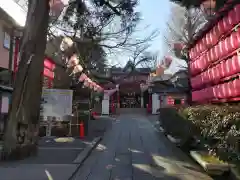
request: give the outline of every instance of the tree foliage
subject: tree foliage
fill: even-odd
[[[187,47],[193,40],[198,33],[199,31],[205,24],[208,20],[207,16],[206,16],[202,10],[197,8],[193,8],[187,9],[178,5],[174,4],[173,3],[172,9],[172,13],[170,16],[170,20],[168,24],[167,22],[167,32],[165,36],[165,41],[170,51],[174,52],[175,54],[177,53],[177,57],[182,58],[179,54],[178,52],[174,51],[177,49],[173,46],[176,44],[181,44],[186,46]]]

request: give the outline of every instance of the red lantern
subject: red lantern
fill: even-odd
[[[74,68],[72,73],[75,74],[83,71],[83,67],[80,65],[76,65]]]
[[[47,68],[52,71],[55,69],[56,65],[50,60],[46,58],[44,60],[44,67]]]
[[[89,82],[89,88],[92,89],[93,89],[93,82]]]
[[[82,82],[86,80],[87,78],[86,74],[82,73],[79,78],[79,81]]]
[[[54,72],[53,72],[50,70],[46,68],[44,68],[43,74],[46,78],[47,77],[51,79],[54,79]]]
[[[83,85],[86,87],[89,87],[89,83],[87,79],[85,80]]]
[[[98,86],[95,82],[93,87],[94,91],[97,91],[98,90]]]

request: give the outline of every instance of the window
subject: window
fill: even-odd
[[[9,33],[5,31],[4,30],[4,34],[2,35],[4,35],[3,40],[3,47],[7,49],[10,49],[10,45],[11,37]]]

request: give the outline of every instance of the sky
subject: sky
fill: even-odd
[[[165,48],[164,45],[162,36],[165,34],[166,23],[170,13],[170,5],[169,0],[139,0],[139,4],[137,8],[137,11],[141,13],[141,20],[137,28],[139,32],[133,35],[135,36],[135,35],[140,38],[143,39],[151,34],[154,30],[158,30],[159,34],[159,36],[155,38],[153,42],[151,42],[151,46],[149,49],[150,52],[158,52],[158,56],[160,57],[164,55]],[[121,53],[121,55],[114,55],[109,58],[110,62],[110,64],[116,64],[120,66],[124,66],[129,59],[128,54]]]
[[[170,11],[170,5],[169,0],[140,0],[139,8],[138,8],[142,15],[143,21],[140,23],[144,26],[150,25],[148,32],[144,31],[142,33],[143,38],[147,33],[149,33],[153,30],[157,29],[159,31],[159,35],[152,43],[151,50],[154,51],[158,51],[160,56],[164,54],[165,49],[162,37],[166,32],[166,24],[169,17]]]

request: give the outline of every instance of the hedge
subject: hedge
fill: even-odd
[[[231,105],[201,105],[197,106],[182,108],[164,108],[160,109],[160,121],[166,132],[170,134],[175,137],[180,138],[187,144],[194,139],[193,137],[200,139],[203,145],[208,148],[208,150],[214,154],[217,154],[221,159],[231,161],[240,161],[240,107]]]

